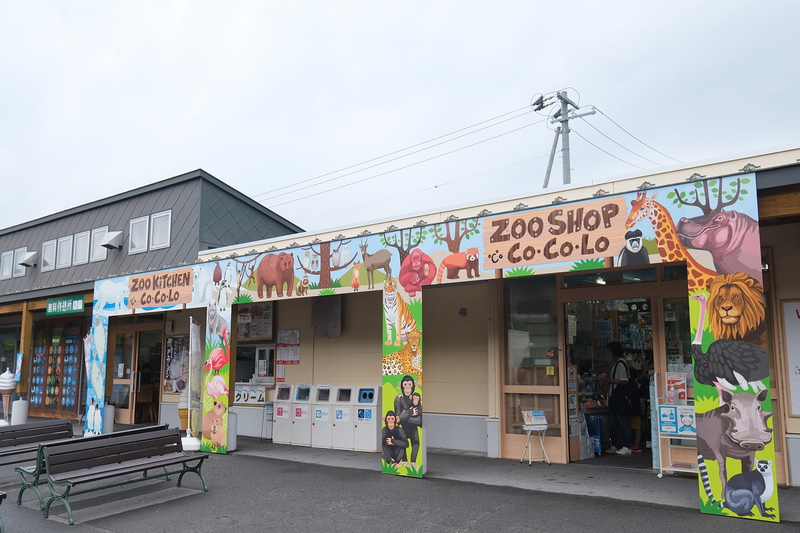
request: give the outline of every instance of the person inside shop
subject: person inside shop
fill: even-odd
[[[405,434],[401,428],[396,425],[397,418],[394,411],[390,410],[385,413],[384,421],[385,425],[382,431],[382,458],[389,466],[396,469],[405,464],[406,458],[406,449],[408,445],[408,441]]]
[[[420,445],[418,428],[422,425],[421,409],[420,405],[414,406],[415,382],[412,376],[408,375],[404,375],[400,383],[401,393],[395,399],[394,406],[398,424],[403,430],[407,438],[411,445],[411,462],[416,463],[418,453]]]
[[[628,418],[632,434],[632,439],[630,449],[634,453],[642,452],[641,447],[642,423],[643,419],[640,398],[640,386],[636,374],[636,370],[630,372],[629,377],[629,382],[624,386],[626,397],[630,406],[630,413]]]
[[[629,380],[629,372],[627,364],[624,358],[624,348],[619,342],[613,341],[607,345],[615,360],[609,375],[610,386],[609,395],[610,427],[612,438],[612,446],[609,451],[618,455],[631,455],[632,433],[628,419],[631,409],[625,393],[626,386]],[[621,430],[624,441],[619,441]]]

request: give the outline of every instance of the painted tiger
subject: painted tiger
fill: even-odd
[[[397,280],[393,278],[387,278],[384,284],[383,290],[384,302],[384,316],[386,324],[387,338],[385,345],[391,345],[393,337],[392,332],[392,326],[395,326],[395,335],[394,346],[401,346],[401,338],[405,343],[408,331],[417,331],[417,324],[410,311],[406,303],[397,291]]]
[[[407,334],[407,341],[401,349],[396,352],[383,356],[382,361],[382,373],[384,376],[389,375],[414,375],[418,377],[418,384],[422,385],[422,356],[420,343],[422,331],[409,331]]]

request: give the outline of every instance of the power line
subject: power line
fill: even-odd
[[[316,196],[361,183],[421,164],[463,150],[467,149],[521,130],[543,122],[547,119],[543,119],[517,128],[450,151],[400,167],[391,170],[367,177],[345,184],[330,188],[330,189],[309,194],[303,197],[267,206],[271,209],[277,207]],[[297,192],[303,189],[299,189],[291,192]]]
[[[548,153],[539,156],[501,167],[459,178],[407,192],[393,194],[390,199],[378,200],[372,199],[368,202],[349,206],[344,208],[325,212],[326,213],[315,213],[314,215],[301,220],[308,220],[343,212],[368,206],[373,206],[377,203],[381,203],[390,200],[394,202],[398,199],[408,196],[418,196],[424,192],[441,188],[460,182],[504,170],[540,159],[548,157]]]
[[[404,155],[351,172],[325,180],[316,185],[325,183],[376,167],[399,159],[446,143],[523,116],[533,111],[526,106],[454,131],[410,146],[369,160],[334,171],[329,172],[269,191],[253,195],[254,199],[260,197],[270,195],[276,192],[305,183],[343,172],[375,162],[386,158],[454,135],[461,132],[472,129],[487,123],[492,122],[515,113],[524,112],[517,115],[483,127],[476,130]],[[266,197],[264,201],[309,188],[309,185],[289,192]]]
[[[587,139],[576,130],[575,131],[574,126],[571,131],[577,135],[585,141],[599,150],[616,159],[622,162],[639,169],[644,171],[644,168],[624,160],[614,155],[602,148],[601,148]]]
[[[645,160],[655,165],[660,166],[660,163],[651,160],[639,154],[634,152],[621,144],[607,135],[592,124],[583,117],[580,117],[584,122],[607,139],[628,152],[635,156]]]
[[[615,125],[624,132],[646,147],[661,155],[678,163],[682,163],[681,161],[661,152],[645,143],[629,132],[617,123],[601,110],[595,107],[595,109]]]

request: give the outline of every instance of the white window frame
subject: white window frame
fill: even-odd
[[[54,239],[49,241],[43,242],[42,247],[40,270],[43,272],[53,271],[55,269],[57,241]],[[45,264],[49,262],[49,265]]]
[[[57,239],[56,262],[56,268],[59,269],[67,268],[72,266],[73,236],[71,235],[63,237]],[[68,261],[62,261],[62,251],[69,254]]]
[[[145,216],[130,220],[129,229],[129,255],[146,252],[148,249],[149,225],[149,216]],[[144,245],[136,248],[134,248],[134,243],[135,239],[134,234],[135,229],[144,224],[144,231],[143,235],[144,239]]]
[[[150,250],[168,248],[171,243],[171,210],[162,212],[151,215],[150,219]],[[162,243],[156,243],[155,239],[156,229],[156,222],[166,217],[166,242]]]
[[[3,254],[0,257],[0,279],[11,279],[13,275],[14,268],[13,267],[14,251],[12,250],[1,253]]]
[[[97,228],[91,230],[90,249],[90,261],[93,262],[104,261],[107,257],[107,249],[101,245],[108,232],[108,226]]]
[[[27,247],[22,247],[14,250],[13,277],[23,277],[26,272],[26,267],[22,266],[20,263],[24,258],[27,253]]]
[[[90,231],[84,231],[86,232],[81,232],[74,235],[73,246],[73,257],[72,264],[75,265],[86,264],[89,262],[90,244]],[[79,242],[85,240],[84,254],[79,255]]]

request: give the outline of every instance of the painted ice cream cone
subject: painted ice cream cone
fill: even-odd
[[[188,389],[184,389],[181,393],[179,398],[178,405],[178,412],[180,420],[182,430],[187,429],[188,425],[188,417],[189,413],[188,404]]]
[[[182,430],[186,430],[188,425],[188,408],[181,408],[179,409],[178,409],[181,427]]]
[[[13,395],[16,390],[16,383],[14,379],[14,374],[7,368],[5,372],[0,375],[0,395],[1,393],[3,398],[4,414],[5,418],[9,418],[11,401]]]

